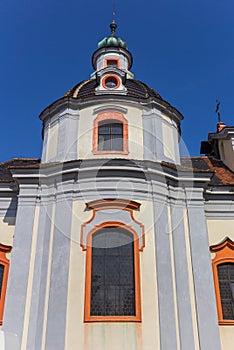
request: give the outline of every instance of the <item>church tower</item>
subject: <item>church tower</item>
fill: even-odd
[[[131,70],[133,59],[125,41],[116,36],[117,25],[113,20],[110,35],[101,40],[92,57],[93,72],[90,77],[73,87],[62,97],[43,110],[40,116],[43,127],[43,151],[41,161],[30,164],[11,167],[12,176],[18,187],[17,211],[13,245],[3,323],[3,331],[17,335],[21,350],[125,350],[129,349],[136,350],[221,350],[212,270],[205,213],[204,188],[212,175],[211,171],[192,168],[181,162],[179,148],[182,114],[143,82],[136,80]]]

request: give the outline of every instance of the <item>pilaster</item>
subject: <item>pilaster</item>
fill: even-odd
[[[204,210],[203,189],[195,188],[197,189],[186,188],[188,225],[190,242],[192,266],[193,270],[194,285],[196,304],[197,313],[200,350],[206,350],[208,349],[217,350],[221,349],[217,314],[212,271],[210,258],[208,237]]]
[[[32,184],[29,189],[25,186],[20,190],[16,220],[16,225],[14,237],[14,245],[12,250],[12,254],[9,275],[8,282],[8,286],[5,307],[3,326],[3,330],[7,333],[17,334],[20,344],[22,338],[24,321],[26,309],[26,302],[28,286],[29,270],[30,266],[31,254],[33,235],[35,235],[37,230],[37,216],[39,212],[39,208],[36,201],[37,191],[37,185]],[[25,194],[30,191],[30,196]]]
[[[156,267],[158,291],[158,295],[160,335],[160,350],[174,350],[178,349],[177,344],[177,339],[176,320],[174,300],[173,280],[170,241],[170,236],[168,210],[168,205],[166,197],[162,200],[155,198],[153,199],[154,203],[154,225],[155,235]]]

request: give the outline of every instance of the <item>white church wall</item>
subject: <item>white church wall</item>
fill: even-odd
[[[164,113],[159,110],[155,108],[149,109],[144,109],[142,115],[143,130],[144,140],[144,159],[156,161],[167,161],[173,163],[180,164],[180,162],[178,132],[176,124],[172,119]]]
[[[80,110],[80,118],[78,134],[78,147],[77,151],[78,155],[78,159],[103,158],[113,158],[113,153],[105,154],[93,154],[93,134],[94,120],[97,116],[93,107],[89,107],[84,109]],[[124,116],[128,122],[128,147],[129,153],[126,155],[115,153],[114,158],[143,159],[143,135],[142,124],[141,109],[133,107],[129,105],[124,105],[122,102],[121,107],[127,108],[127,112]],[[100,104],[99,107],[105,107],[108,112],[108,104]],[[119,104],[114,104],[117,106]]]

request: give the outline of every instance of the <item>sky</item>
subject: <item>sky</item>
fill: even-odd
[[[208,132],[216,132],[217,116],[215,112],[216,98],[220,101],[221,120],[228,125],[234,125],[234,14],[234,0],[151,0],[147,1],[133,0],[115,0],[117,30],[115,34],[127,41],[128,48],[134,57],[132,71],[137,79],[142,81],[155,90],[167,101],[181,112],[185,119],[181,122],[182,138],[191,156],[199,155],[201,141],[207,139]],[[93,71],[91,57],[101,39],[110,33],[109,25],[112,20],[113,1],[103,0],[1,0],[0,11],[0,161],[6,161],[12,158],[23,157],[40,157],[42,145],[41,131],[42,127],[39,115],[42,110],[79,82],[88,78]]]

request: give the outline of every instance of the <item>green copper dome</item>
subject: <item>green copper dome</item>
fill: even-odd
[[[108,37],[103,38],[98,44],[98,50],[99,48],[108,47],[121,47],[127,49],[127,45],[125,41],[122,40],[122,39],[115,36],[115,31],[117,27],[117,25],[114,20],[110,25],[111,31],[111,35]]]

